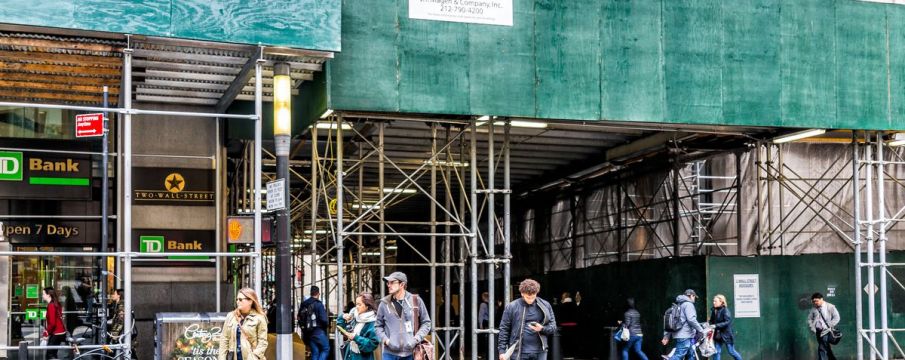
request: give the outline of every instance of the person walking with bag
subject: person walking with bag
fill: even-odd
[[[236,309],[228,314],[223,326],[219,349],[218,360],[265,360],[265,352],[268,346],[267,335],[267,320],[257,294],[252,288],[241,288],[236,295]]]
[[[388,295],[382,299],[378,306],[377,317],[375,323],[375,330],[383,345],[382,360],[413,360],[417,346],[425,346],[431,343],[422,344],[431,329],[431,321],[429,313],[421,298],[407,291],[407,275],[401,272],[394,272],[383,279],[387,282]],[[432,356],[432,351],[424,355]]]
[[[726,297],[721,294],[717,294],[713,299],[711,313],[709,322],[714,328],[716,332],[714,336],[715,353],[712,358],[714,360],[720,360],[723,344],[725,344],[729,354],[736,360],[742,360],[741,356],[734,347],[734,337],[732,327],[733,319],[727,305]]]
[[[626,300],[628,309],[624,312],[624,319],[622,324],[624,333],[626,330],[629,334],[628,341],[624,341],[621,352],[621,360],[629,360],[629,355],[630,351],[634,352],[640,360],[648,360],[647,356],[646,356],[641,349],[643,336],[641,326],[640,315],[635,306],[635,298],[629,298]]]
[[[380,340],[376,334],[375,327],[377,306],[373,297],[370,293],[361,293],[355,300],[355,307],[348,313],[337,318],[337,326],[347,341],[344,350],[343,360],[374,360],[374,352],[380,344]]]
[[[49,304],[47,305],[46,318],[47,324],[41,338],[47,338],[47,346],[59,346],[66,338],[67,331],[64,324],[62,307],[59,301],[59,297],[57,291],[52,287],[47,287],[43,289],[42,299]],[[57,359],[58,349],[46,350],[45,359]]]
[[[825,301],[823,296],[820,292],[812,294],[812,303],[814,306],[810,311],[808,318],[808,324],[811,332],[815,334],[818,342],[818,360],[837,360],[831,348],[832,342],[833,331],[840,321],[840,316],[838,311],[834,305]]]

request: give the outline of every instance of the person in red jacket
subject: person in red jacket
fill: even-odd
[[[66,338],[66,331],[63,319],[63,313],[57,292],[53,287],[46,287],[43,291],[43,300],[48,303],[46,315],[46,327],[42,337],[47,339],[47,346],[56,346],[61,344]],[[57,359],[57,349],[46,351],[46,359]]]

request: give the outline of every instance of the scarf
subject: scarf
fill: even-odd
[[[368,311],[364,313],[360,314],[357,313],[357,309],[352,309],[351,313],[353,317],[353,329],[352,333],[356,336],[360,335],[360,333],[366,323],[370,323],[376,321],[376,315],[374,311]],[[357,343],[354,340],[350,341],[351,349],[355,354],[361,354]]]

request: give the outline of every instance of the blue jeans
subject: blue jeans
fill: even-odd
[[[629,354],[630,350],[636,354],[638,358],[644,360],[648,360],[648,359],[641,349],[642,343],[642,336],[632,335],[622,348],[621,359],[624,360],[629,360]]]
[[[690,355],[694,350],[692,347],[693,343],[693,339],[689,338],[685,339],[676,339],[676,347],[673,356],[668,359],[671,360],[682,360],[686,358],[686,355]]]
[[[319,331],[314,334],[311,337],[310,343],[312,356],[312,360],[326,360],[330,353],[330,347],[329,340],[326,334]]]
[[[385,360],[413,360],[413,355],[411,355],[403,357],[391,354],[385,351],[383,352],[382,353],[382,359]]]
[[[728,349],[728,353],[736,360],[742,360],[741,356],[735,349],[733,344],[727,343],[715,342],[714,344],[716,349],[716,353],[710,358],[713,360],[720,360],[720,356],[722,349],[724,343]]]

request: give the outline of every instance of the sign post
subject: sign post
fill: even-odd
[[[285,200],[286,196],[285,195],[286,188],[285,187],[285,179],[281,178],[267,183],[266,187],[267,189],[267,210],[271,211],[284,209],[286,207]]]

